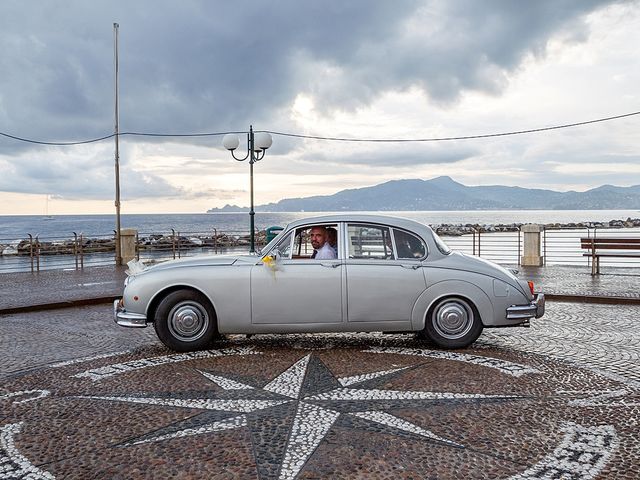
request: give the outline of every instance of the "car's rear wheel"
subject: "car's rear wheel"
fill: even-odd
[[[443,348],[463,348],[472,344],[479,336],[483,329],[482,322],[475,306],[467,300],[457,297],[448,297],[438,301],[428,312],[424,329],[421,333],[435,344]]]
[[[214,309],[206,297],[200,293],[192,290],[183,289],[169,293],[159,304],[155,314],[154,324],[157,335],[164,344],[173,350],[182,352],[200,350],[208,347],[217,336],[217,321]]]

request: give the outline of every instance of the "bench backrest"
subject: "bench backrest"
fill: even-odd
[[[597,237],[595,238],[581,238],[581,248],[590,250],[594,249],[599,250],[603,249],[620,250],[640,250],[640,238],[617,238]]]

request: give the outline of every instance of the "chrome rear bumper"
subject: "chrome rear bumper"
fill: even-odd
[[[508,307],[506,313],[507,313],[506,318],[509,320],[525,320],[533,317],[538,318],[542,317],[545,312],[545,298],[544,294],[540,293],[535,295],[534,300],[528,305],[515,305]]]
[[[127,312],[123,304],[122,299],[118,300],[115,300],[113,305],[114,319],[115,323],[121,326],[126,327],[143,328],[147,326],[147,322],[146,315]]]

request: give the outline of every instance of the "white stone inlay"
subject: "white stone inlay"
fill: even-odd
[[[618,446],[618,438],[614,427],[609,425],[586,427],[574,423],[566,422],[561,429],[565,434],[563,440],[557,448],[535,465],[520,474],[512,476],[510,480],[527,480],[532,479],[559,480],[563,479],[582,480],[590,480],[595,478],[602,470],[615,450]]]
[[[253,347],[240,347],[217,350],[212,350],[169,355],[130,361],[89,370],[73,375],[76,378],[87,378],[96,381],[132,371],[173,363],[177,363],[190,360],[226,356],[254,355],[261,353],[253,351]]]
[[[333,390],[329,392],[307,397],[308,400],[330,400],[345,401],[390,400],[438,400],[445,399],[449,400],[454,399],[505,399],[520,398],[519,396],[513,395],[489,395],[441,392],[404,391],[369,389],[358,389],[343,388]]]
[[[309,354],[301,359],[277,377],[264,387],[265,390],[292,398],[298,398],[306,372],[307,366],[312,355]]]
[[[247,422],[246,415],[241,415],[239,416],[212,423],[203,425],[197,428],[183,429],[176,432],[130,443],[124,445],[127,446],[157,442],[170,439],[198,435],[243,427],[247,426]]]
[[[300,471],[306,462],[324,438],[341,413],[314,405],[300,402],[293,423],[281,468],[279,478],[281,480],[287,480],[294,479]]]
[[[339,378],[338,380],[342,386],[347,386],[359,383],[393,373],[410,368],[408,367],[401,367],[394,369],[364,374],[347,377]]]
[[[91,361],[126,354],[131,352],[130,350],[126,351],[115,352],[104,354],[86,357],[65,361],[60,362],[50,365],[51,368],[58,368],[62,367]]]
[[[436,402],[443,400],[501,400],[523,398],[517,395],[485,395],[474,393],[464,393],[421,391],[405,391],[348,387],[340,387],[324,393],[309,393],[302,396],[301,391],[310,364],[311,356],[307,355],[278,375],[263,388],[253,387],[222,376],[200,371],[203,376],[227,391],[224,396],[229,397],[236,391],[237,399],[112,396],[108,397],[90,396],[81,398],[173,407],[230,412],[241,414],[227,419],[212,421],[205,416],[195,418],[182,428],[168,427],[153,435],[148,435],[126,445],[136,445],[245,427],[264,435],[249,414],[281,405],[296,402],[295,415],[283,419],[291,425],[284,450],[276,455],[275,461],[279,462],[278,475],[280,479],[295,479],[341,415],[353,416],[364,422],[377,423],[376,429],[393,433],[408,432],[452,447],[461,448],[465,446],[441,437],[419,426],[385,411],[385,404],[371,402],[388,401],[387,406],[419,401]],[[360,382],[398,372],[407,367],[341,378],[341,383],[355,386]],[[326,368],[318,371],[318,386],[322,387],[335,378]],[[277,393],[288,398],[280,400],[263,399],[265,392]],[[317,400],[333,402],[330,409],[325,406],[316,404]],[[282,412],[277,408],[272,414],[280,418]],[[342,412],[341,401],[348,402],[346,410]],[[267,411],[259,414],[268,416]],[[259,448],[268,448],[264,444]],[[264,438],[269,438],[270,432]]]
[[[640,402],[634,402],[626,401],[622,398],[632,393],[623,389],[619,390],[610,390],[578,391],[569,391],[561,390],[556,392],[560,394],[578,394],[582,395],[586,394],[591,396],[586,398],[576,399],[569,401],[568,404],[572,406],[583,407],[597,407],[601,406],[612,407],[619,407],[640,406]]]
[[[44,480],[55,480],[54,476],[48,472],[41,470],[35,466],[25,457],[19,453],[15,445],[13,437],[20,432],[23,422],[9,424],[0,428],[0,479],[15,479]]]
[[[47,390],[28,390],[26,391],[21,391],[0,395],[0,400],[13,398],[18,397],[27,397],[21,400],[15,400],[11,403],[16,404],[20,404],[25,403],[47,397],[52,393]]]
[[[205,377],[225,390],[233,390],[254,389],[254,387],[220,376],[213,375],[209,373],[202,371],[198,371]]]
[[[248,413],[260,410],[289,402],[291,400],[250,400],[234,399],[230,400],[210,399],[187,399],[165,398],[125,397],[79,396],[78,398],[82,398],[144,404],[188,408]]]
[[[423,349],[374,347],[363,352],[374,353],[404,355],[443,359],[458,361],[487,367],[495,369],[501,372],[515,377],[519,377],[526,374],[536,374],[541,372],[534,368],[508,361],[489,357],[451,352]]]
[[[377,411],[366,411],[364,412],[359,412],[351,413],[351,415],[398,429],[442,442],[452,446],[463,447],[463,446],[455,442],[443,438],[436,435],[432,432],[424,429],[415,424],[409,422],[400,418],[385,412]]]

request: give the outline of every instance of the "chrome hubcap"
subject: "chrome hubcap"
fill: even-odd
[[[449,339],[457,339],[462,337],[468,333],[472,327],[473,321],[473,314],[469,305],[460,300],[443,302],[437,309],[434,316],[434,327],[438,334]]]
[[[185,301],[179,303],[173,307],[169,314],[169,319],[168,326],[171,333],[176,339],[188,342],[197,340],[204,335],[209,325],[209,317],[204,307],[198,303],[193,301]]]

